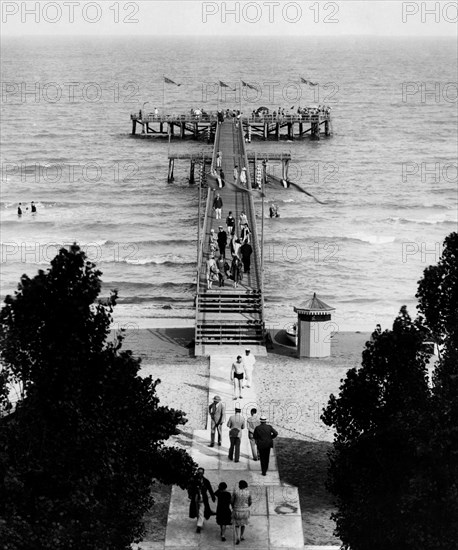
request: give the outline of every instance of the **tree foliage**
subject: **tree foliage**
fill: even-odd
[[[23,276],[14,296],[8,296],[1,312],[0,352],[2,361],[3,407],[9,414],[0,419],[0,537],[5,550],[47,549],[60,550],[123,550],[141,537],[143,531],[142,516],[152,503],[150,489],[153,478],[185,487],[196,466],[184,450],[164,445],[167,439],[178,432],[178,426],[187,422],[184,412],[160,406],[156,393],[157,380],[138,376],[140,361],[129,351],[122,351],[122,335],[112,342],[107,342],[117,293],[112,294],[105,304],[97,301],[101,288],[100,273],[77,246],[73,245],[69,250],[61,249],[47,272],[41,271],[33,279]],[[21,382],[25,396],[12,413],[5,396],[6,383]]]
[[[391,328],[366,344],[360,368],[350,370],[340,388],[339,397],[332,395],[322,417],[325,424],[335,428],[335,437],[330,459],[328,487],[336,499],[337,511],[334,515],[337,536],[342,540],[344,548],[354,550],[418,550],[443,550],[454,547],[458,538],[458,396],[458,300],[452,298],[458,293],[458,241],[456,233],[446,239],[442,258],[437,265],[426,269],[418,291],[420,316],[412,322],[404,306]],[[428,382],[428,360],[431,353],[423,343],[431,339],[431,335],[444,346],[435,370],[432,387]]]

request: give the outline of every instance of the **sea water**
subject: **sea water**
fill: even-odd
[[[247,114],[261,105],[294,113],[299,105],[324,104],[332,106],[333,137],[274,142],[253,139],[247,150],[260,153],[291,152],[290,178],[321,202],[301,192],[269,184],[266,189],[265,217],[272,200],[279,206],[280,219],[264,219],[265,314],[267,327],[280,327],[294,319],[293,307],[303,304],[314,293],[335,309],[333,330],[371,330],[377,322],[388,328],[404,303],[415,316],[417,282],[427,266],[438,261],[444,236],[457,229],[456,153],[457,131],[456,90],[456,49],[454,39],[369,38],[365,37],[271,39],[123,38],[66,38],[10,38],[3,41],[2,68],[2,169],[1,202],[2,227],[1,296],[13,293],[23,272],[30,276],[47,267],[61,245],[78,242],[103,273],[103,296],[118,288],[119,300],[115,313],[116,326],[142,327],[178,324],[193,319],[197,253],[198,189],[188,184],[189,168],[187,161],[176,161],[174,183],[167,183],[168,151],[195,153],[212,148],[203,141],[131,138],[130,112],[161,110],[171,113],[187,113],[192,108],[240,108],[240,98],[226,89],[217,101],[214,91],[219,79],[235,87],[240,80],[260,85],[261,97],[248,88],[242,98],[242,111]],[[260,235],[261,197],[254,198]],[[280,176],[280,164],[271,162],[268,171]],[[300,84],[300,76],[319,84],[315,87]],[[25,214],[18,219],[16,206],[22,201]],[[30,201],[36,202],[38,213],[31,215]],[[163,74],[179,85],[164,84]]]

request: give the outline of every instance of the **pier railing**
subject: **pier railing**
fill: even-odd
[[[331,118],[330,113],[321,111],[317,113],[276,115],[271,114],[263,115],[248,115],[243,117],[248,124],[258,123],[262,124],[267,123],[278,123],[283,124],[287,123],[316,122],[323,122]],[[139,113],[131,113],[131,120],[136,120],[142,123],[190,123],[207,122],[212,123],[217,122],[217,114],[213,113],[205,113],[200,115],[182,114],[175,114],[157,115],[151,114],[139,116]]]
[[[263,325],[264,323],[264,304],[263,281],[263,274],[260,260],[261,256],[261,251],[257,234],[256,215],[253,198],[253,188],[251,182],[251,175],[249,169],[248,159],[243,136],[243,124],[241,123],[238,128],[238,138],[240,143],[240,147],[243,152],[244,159],[244,163],[247,168],[247,191],[250,195],[248,200],[250,212],[250,217],[252,221],[252,225],[251,229],[252,235],[252,243],[256,276],[259,284],[259,288],[261,299],[261,317]]]
[[[205,209],[204,223],[200,233],[201,239],[199,245],[199,249],[197,265],[196,304],[195,305],[196,317],[195,340],[197,343],[197,334],[199,323],[199,312],[200,308],[199,305],[200,283],[201,276],[203,265],[204,250],[207,245],[206,241],[208,221],[212,203],[212,197],[211,188],[207,188],[207,197]],[[215,135],[215,145],[213,154],[215,157],[215,152],[219,146],[219,138],[220,136],[219,131],[220,129],[218,124]],[[199,211],[198,222],[200,225],[200,213]],[[215,160],[213,158],[212,165]],[[202,185],[200,181],[198,185]]]

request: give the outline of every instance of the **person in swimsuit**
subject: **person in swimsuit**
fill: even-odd
[[[243,381],[246,376],[246,371],[245,366],[240,355],[239,355],[234,363],[232,364],[230,377],[233,384],[234,395],[233,399],[236,400],[238,396],[241,400],[243,398],[242,395]]]

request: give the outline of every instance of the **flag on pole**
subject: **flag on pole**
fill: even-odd
[[[164,76],[164,82],[168,84],[173,84],[177,86],[181,86],[181,84],[179,84],[168,78]]]
[[[302,83],[303,83],[313,87],[318,85],[318,83],[314,83],[309,80],[305,79],[301,77],[300,76],[301,82]]]
[[[250,84],[245,82],[246,81],[241,80],[242,86],[245,87],[249,88],[250,89],[256,90],[258,89],[254,86]]]
[[[231,91],[236,91],[234,90],[236,89],[232,90],[231,87],[229,85],[221,81],[219,81],[219,86],[222,87],[231,89]]]

